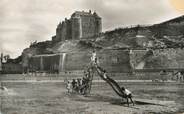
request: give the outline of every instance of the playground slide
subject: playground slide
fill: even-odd
[[[103,75],[104,73],[103,74],[103,69],[101,67],[97,66],[95,66],[97,72],[100,77],[109,84],[116,93],[117,95],[123,98],[125,98],[125,94],[124,93],[121,89],[121,88],[117,82],[111,78],[106,75],[106,79]]]

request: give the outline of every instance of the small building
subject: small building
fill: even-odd
[[[22,65],[17,63],[2,63],[2,73],[5,74],[21,74],[22,72]]]

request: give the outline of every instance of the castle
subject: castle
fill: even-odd
[[[102,32],[102,21],[101,16],[100,18],[96,12],[93,12],[92,14],[91,9],[89,12],[79,11],[77,11],[72,14],[70,19],[65,18],[65,21],[59,23],[56,29],[56,35],[52,37],[52,41],[55,42],[69,40],[73,39],[74,40],[84,38],[88,38],[92,36],[96,35]]]

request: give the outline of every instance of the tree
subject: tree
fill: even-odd
[[[5,55],[4,58],[5,61],[8,61],[10,59],[10,55]]]

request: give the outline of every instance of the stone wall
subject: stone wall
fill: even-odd
[[[146,61],[146,68],[155,68],[160,69],[158,68],[173,69],[180,69],[184,68],[184,57],[183,59],[184,54],[184,50],[179,48],[177,49],[171,48],[167,48],[169,49],[164,49],[154,50],[153,52],[153,56]]]
[[[33,56],[30,61],[30,69],[43,72],[64,72],[83,71],[90,63],[90,61],[91,53],[87,52],[80,52],[76,53],[66,53],[49,55],[45,55]],[[97,55],[99,63],[100,66],[109,72],[129,72],[131,71],[131,67],[129,61],[129,53],[128,51],[116,50],[102,50],[97,52]]]
[[[148,50],[131,50],[130,53],[130,63],[132,68],[135,69],[144,69],[144,65],[142,66],[140,67],[142,68],[139,68],[139,64],[140,64],[145,61],[146,57],[146,52],[147,54]]]
[[[131,51],[130,58],[130,62],[133,69],[183,69],[184,67],[184,57],[183,59],[184,54],[184,50],[179,48],[176,49],[172,48],[168,48],[166,49],[148,50],[135,50]],[[141,68],[138,68],[138,66],[141,66]]]
[[[98,61],[100,66],[109,72],[130,72],[131,70],[130,64],[129,61],[129,55],[127,51],[115,50],[101,50],[103,51],[98,51],[97,54]],[[66,59],[65,69],[66,71],[79,70],[84,70],[86,66],[88,66],[90,62],[91,53],[86,53],[80,52],[82,53],[71,53],[67,54]]]
[[[131,68],[129,60],[130,60],[129,55],[129,51],[117,50],[104,50],[97,52],[97,54],[99,61],[100,66],[103,66],[101,67],[107,70],[107,72],[130,72],[131,70]]]
[[[149,69],[183,69],[184,67],[184,60],[183,58],[184,54],[184,50],[182,49],[164,49],[162,50],[133,50],[129,52],[130,51],[116,50],[103,50],[97,51],[97,55],[99,63],[100,66],[105,69],[109,72],[113,73],[130,72],[133,70],[140,69],[146,70]],[[46,72],[75,72],[82,71],[89,65],[90,61],[91,53],[86,51],[83,52],[69,53],[54,54],[48,55],[41,55],[33,56],[33,58],[29,64],[34,64],[30,66],[32,67],[36,70]],[[27,61],[26,64],[28,64]]]
[[[127,51],[115,50],[101,50],[103,51],[98,51],[97,54],[98,61],[100,66],[109,72],[130,72],[131,70],[130,64],[129,61],[129,55]],[[82,53],[70,53],[66,55],[65,64],[66,62],[65,67],[64,69],[67,71],[78,70],[83,70],[89,65],[90,61],[91,54],[90,53],[86,53],[80,52]]]
[[[32,57],[29,62],[30,63],[29,66],[30,71],[35,72],[35,71],[44,72],[52,73],[59,72],[60,66],[60,57],[63,55],[50,54],[52,55],[37,55]]]

